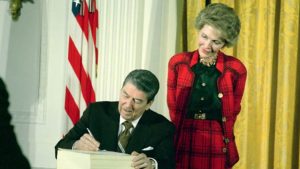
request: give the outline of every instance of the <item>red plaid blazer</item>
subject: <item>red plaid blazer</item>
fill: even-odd
[[[240,105],[244,90],[247,73],[246,69],[242,62],[232,56],[228,56],[219,51],[216,64],[217,70],[221,72],[217,82],[219,94],[222,104],[222,124],[224,135],[224,139],[227,145],[227,163],[231,168],[239,159],[239,157],[236,146],[233,129],[236,118],[240,111],[241,107]],[[167,96],[167,102],[171,120],[176,125],[177,133],[175,139],[175,145],[177,148],[177,136],[180,136],[180,128],[185,116],[187,103],[194,80],[194,74],[191,67],[197,63],[199,59],[198,49],[197,51],[180,53],[175,55],[170,59],[168,67]]]

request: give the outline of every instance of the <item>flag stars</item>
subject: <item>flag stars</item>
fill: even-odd
[[[74,6],[78,7],[76,6],[80,5],[80,0],[73,0],[73,1],[76,5]]]

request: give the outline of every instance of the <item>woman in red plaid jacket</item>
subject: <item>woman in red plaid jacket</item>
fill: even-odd
[[[185,52],[174,55],[169,61],[168,70],[168,86],[167,101],[172,122],[176,125],[177,132],[175,137],[176,155],[176,169],[230,169],[239,159],[233,132],[234,124],[241,108],[240,104],[244,90],[247,73],[246,69],[242,62],[231,56],[226,55],[219,50],[225,47],[231,47],[236,43],[240,30],[240,22],[238,17],[232,8],[220,3],[211,4],[201,11],[196,19],[196,27],[198,30],[198,50],[191,52]]]

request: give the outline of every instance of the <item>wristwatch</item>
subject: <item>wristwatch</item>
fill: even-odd
[[[156,165],[154,160],[150,159],[151,165],[151,169],[156,169]]]

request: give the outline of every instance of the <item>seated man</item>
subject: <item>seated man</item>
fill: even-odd
[[[159,89],[159,82],[155,75],[149,71],[145,70],[134,70],[128,74],[121,89],[118,102],[98,102],[90,104],[79,121],[67,134],[64,138],[59,141],[55,147],[57,153],[57,148],[64,148],[93,151],[102,150],[121,152],[133,155],[132,167],[139,169],[150,169],[154,168],[165,169],[171,169],[175,168],[174,150],[173,143],[173,139],[175,127],[171,122],[161,115],[149,109],[152,104]]]

